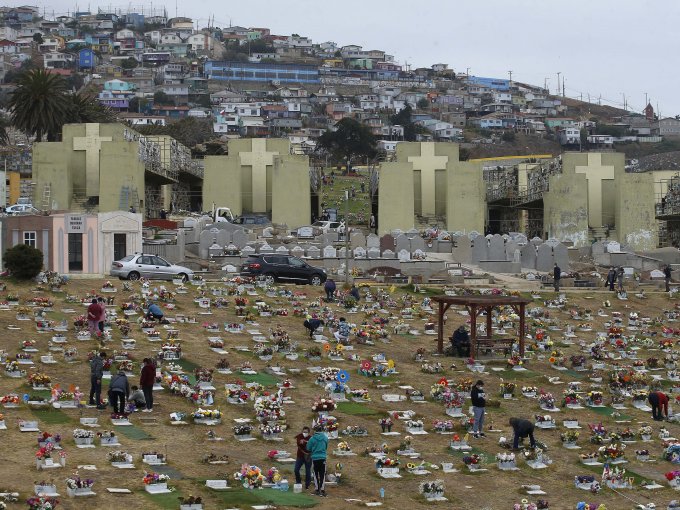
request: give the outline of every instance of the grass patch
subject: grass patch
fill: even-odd
[[[181,366],[184,371],[189,378],[190,382],[192,385],[196,384],[196,381],[194,373],[195,369],[200,367],[199,365],[187,359],[183,358],[175,362]]]
[[[117,434],[122,435],[130,439],[137,440],[150,440],[155,438],[150,435],[145,431],[133,425],[134,426],[115,426],[114,428]]]
[[[184,478],[183,474],[178,470],[166,465],[161,465],[159,466],[154,466],[153,469],[155,472],[168,475],[172,480],[180,480]]]
[[[363,404],[355,402],[341,402],[337,404],[337,410],[345,414],[358,416],[367,415],[365,416],[379,414],[379,412],[375,409]]]
[[[622,412],[610,407],[587,407],[592,411],[602,416],[610,417],[615,412]],[[622,414],[616,419],[621,420],[632,420],[633,418],[628,415]]]
[[[153,503],[157,509],[158,508],[172,510],[176,510],[179,506],[179,502],[178,497],[180,497],[181,493],[177,491],[165,494],[161,494],[153,495],[149,493],[142,489],[141,493],[146,497],[148,501]]]
[[[218,500],[227,505],[232,506],[249,506],[261,504],[268,504],[278,506],[304,508],[309,508],[317,505],[319,500],[303,493],[296,494],[290,490],[286,492],[272,489],[250,490],[241,487],[227,491],[214,493]]]
[[[263,386],[267,387],[271,387],[275,386],[280,382],[279,378],[271,374],[262,372],[264,373],[252,374],[237,374],[238,378],[247,383],[257,383]]]
[[[32,414],[41,421],[48,424],[65,424],[71,422],[72,420],[69,416],[60,410],[54,408],[50,406],[51,407],[40,409],[31,409]]]
[[[587,372],[580,372],[573,370],[566,370],[568,371],[563,371],[563,373],[569,375],[571,378],[576,379],[584,379],[587,374]]]

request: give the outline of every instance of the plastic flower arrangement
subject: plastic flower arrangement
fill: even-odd
[[[154,484],[167,483],[170,479],[169,475],[150,472],[145,472],[142,480],[145,485],[150,485]]]
[[[333,411],[337,406],[334,400],[325,398],[317,399],[312,406],[312,412],[326,412]]]
[[[390,468],[397,467],[401,464],[398,458],[393,459],[389,457],[385,456],[386,457],[381,457],[376,460],[376,468]]]
[[[515,391],[516,387],[516,384],[512,382],[504,382],[499,385],[501,395],[513,395]]]
[[[79,476],[77,472],[73,476],[66,479],[66,486],[71,489],[88,488],[92,487],[94,484],[94,480],[90,479],[84,479]]]
[[[243,464],[240,471],[236,472],[234,475],[234,479],[240,481],[245,489],[261,489],[264,482],[265,478],[261,470],[258,466]]]

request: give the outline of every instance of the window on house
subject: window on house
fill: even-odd
[[[25,244],[34,248],[36,248],[36,232],[34,231],[26,231],[28,232],[24,232],[23,236],[24,240],[24,244]]]

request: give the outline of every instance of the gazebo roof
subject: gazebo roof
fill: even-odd
[[[476,295],[454,296],[441,295],[432,297],[432,301],[453,305],[469,305],[492,306],[527,304],[532,303],[532,299],[519,296],[484,295]]]

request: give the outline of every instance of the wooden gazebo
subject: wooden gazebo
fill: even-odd
[[[471,350],[477,356],[480,346],[492,348],[496,342],[492,336],[492,312],[495,307],[510,306],[519,317],[519,325],[518,329],[520,356],[524,356],[525,342],[525,315],[526,305],[533,300],[517,296],[483,295],[455,296],[440,295],[432,297],[432,301],[438,303],[438,352],[443,354],[444,328],[444,315],[451,305],[458,305],[463,306],[467,309],[470,319],[470,338]],[[486,312],[486,337],[477,337],[477,317],[482,312]]]

